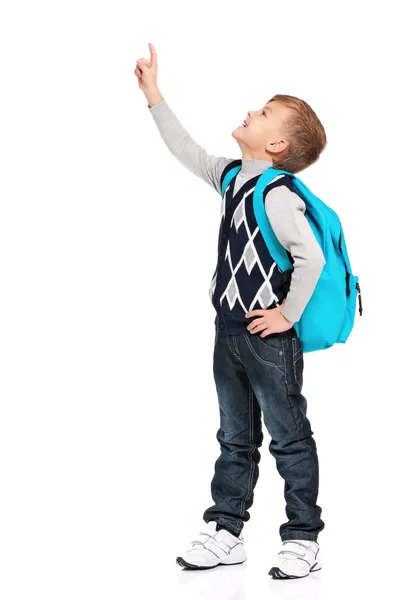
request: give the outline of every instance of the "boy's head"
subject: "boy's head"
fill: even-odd
[[[240,126],[232,132],[242,151],[243,158],[267,160],[273,163],[274,167],[294,173],[301,171],[317,161],[327,142],[325,131],[316,114],[306,102],[293,96],[285,95],[276,95],[263,107],[256,111],[249,111],[245,122],[248,127]]]

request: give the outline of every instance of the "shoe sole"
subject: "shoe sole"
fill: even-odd
[[[247,560],[234,563],[217,563],[216,565],[210,566],[199,566],[191,564],[187,562],[181,557],[177,557],[176,562],[179,566],[186,568],[190,570],[207,570],[212,569],[219,566],[230,566],[234,565],[243,564]]]
[[[273,577],[273,579],[294,579],[307,577],[310,573],[315,572],[316,572],[322,569],[323,568],[316,563],[311,568],[308,574],[306,575],[301,576],[289,575],[280,570],[278,567],[274,567],[269,571],[269,575]]]

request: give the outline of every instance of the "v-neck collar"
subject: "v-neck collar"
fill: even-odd
[[[228,194],[231,200],[236,200],[239,196],[243,195],[246,190],[250,188],[250,186],[254,186],[257,182],[262,173],[255,175],[246,181],[239,189],[235,195],[235,183],[236,179],[240,172],[240,170],[233,178],[231,182],[229,187]]]
[[[247,175],[251,175],[239,189],[236,195],[241,195],[241,192],[244,193],[249,185],[255,185],[259,177],[269,168],[273,167],[272,162],[262,160],[242,158],[240,159],[241,163],[241,167],[239,171],[233,178],[230,184],[229,194],[231,198],[235,198],[235,182],[240,173],[246,178]]]

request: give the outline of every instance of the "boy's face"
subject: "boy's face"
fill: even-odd
[[[292,112],[289,108],[282,103],[277,101],[269,102],[258,110],[249,111],[245,121],[247,126],[240,125],[232,132],[232,136],[236,139],[241,149],[254,155],[260,155],[264,152],[271,155],[283,152],[287,146],[287,142],[283,132],[284,130],[283,126],[286,121],[291,116]]]

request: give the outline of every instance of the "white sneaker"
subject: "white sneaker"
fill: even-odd
[[[176,561],[181,567],[185,567],[191,569],[206,569],[213,568],[219,565],[230,565],[243,563],[247,560],[243,544],[243,536],[236,537],[227,531],[223,529],[216,531],[217,523],[211,520],[203,529],[196,540],[191,542],[191,548],[182,556],[177,557]]]
[[[268,573],[275,579],[284,579],[299,578],[307,576],[312,572],[319,571],[322,567],[320,558],[319,547],[318,543],[314,541],[302,540],[284,540],[282,549],[278,554],[274,567]]]

